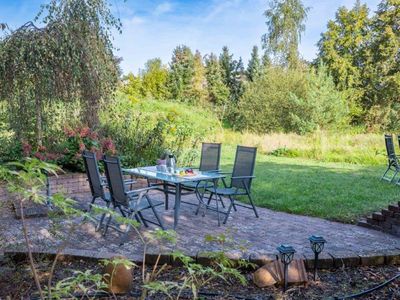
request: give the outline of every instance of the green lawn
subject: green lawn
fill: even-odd
[[[355,222],[361,217],[385,207],[389,204],[399,200],[400,187],[379,180],[386,166],[368,166],[340,163],[326,163],[305,159],[276,157],[258,153],[255,173],[256,177],[252,191],[257,205],[279,211],[319,217],[344,222]],[[222,150],[221,169],[231,171],[235,153],[235,147],[224,144]]]

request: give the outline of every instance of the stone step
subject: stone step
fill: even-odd
[[[372,216],[368,216],[366,219],[367,223],[374,226],[378,226],[380,222],[379,221],[372,218]]]
[[[388,217],[392,217],[394,213],[394,212],[387,209],[382,209],[381,212],[383,216]]]
[[[400,207],[396,205],[389,205],[388,208],[389,210],[395,213],[400,213]]]
[[[385,216],[382,213],[376,212],[372,214],[372,219],[379,221],[383,221],[385,220]]]

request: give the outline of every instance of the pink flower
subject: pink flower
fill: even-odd
[[[44,146],[39,146],[38,151],[40,152],[44,152],[48,149]]]
[[[43,161],[46,160],[45,154],[44,156],[42,153],[36,152],[35,154],[34,152],[34,157],[38,158],[38,159]]]
[[[80,132],[80,137],[85,138],[83,137],[87,137],[89,136],[91,132],[90,128],[86,126],[87,127],[83,127]]]
[[[80,143],[79,146],[79,150],[81,153],[84,149],[85,151],[85,147],[86,148],[84,143]]]
[[[22,148],[24,156],[27,157],[31,155],[32,150],[32,146],[27,142],[23,141],[22,144]]]
[[[102,148],[105,153],[115,154],[116,152],[116,148],[111,138],[107,138],[102,141]]]
[[[69,137],[74,137],[76,134],[74,130],[68,128],[64,128],[64,132],[67,136],[67,137],[71,138]]]

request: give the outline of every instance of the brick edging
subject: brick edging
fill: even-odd
[[[357,225],[367,228],[382,231],[400,237],[400,201],[396,204],[391,204],[385,209],[383,209],[379,212],[375,212],[363,219],[358,222]]]
[[[400,265],[400,248],[396,248],[377,252],[371,252],[360,254],[349,252],[340,252],[328,251],[321,253],[318,262],[318,269],[333,269],[343,267],[376,266],[383,265]],[[60,257],[60,261],[81,259],[97,261],[103,259],[109,259],[118,255],[118,253],[102,252],[89,250],[71,249],[65,249]],[[278,259],[278,254],[245,253],[241,255],[240,254],[227,254],[235,263],[240,259],[244,259],[258,266],[260,266]],[[4,259],[10,259],[16,261],[20,261],[27,258],[27,254],[26,250],[22,250],[4,249]],[[189,256],[198,263],[207,266],[211,264],[212,260],[206,252],[199,252],[194,256]],[[45,250],[33,249],[32,252],[34,256],[43,258],[54,259],[56,252],[55,250]],[[180,263],[174,261],[171,253],[162,253],[158,264],[167,264],[179,267]],[[307,270],[312,270],[314,266],[314,257],[312,253],[298,255],[297,258],[304,259],[305,266]],[[146,264],[154,265],[159,254],[153,253],[146,253]],[[128,255],[127,258],[136,263],[142,263],[142,255]]]

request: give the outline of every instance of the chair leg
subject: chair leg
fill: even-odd
[[[225,205],[221,196],[219,194],[219,201],[220,201],[223,208],[225,209]]]
[[[153,212],[160,226],[163,230],[165,229],[161,219],[156,210],[150,198],[146,195],[145,196],[149,204],[150,205]]]
[[[227,224],[226,223],[229,217],[231,210],[234,205],[234,200],[230,197],[229,196],[230,200],[230,204],[226,213],[225,220],[224,218],[223,224]]]
[[[389,171],[390,170],[390,166],[388,166],[386,170],[383,175],[382,174],[381,180],[387,180],[387,178],[385,177]]]
[[[205,188],[203,191],[201,195],[200,196],[200,192],[196,189],[196,195],[198,198],[199,203],[196,210],[195,215],[199,215],[198,214],[201,208],[202,203],[203,205],[203,200],[205,192]]]
[[[128,224],[128,225],[124,233],[123,232],[123,236],[121,237],[119,245],[122,246],[125,242],[126,238],[127,239],[129,232],[131,228],[131,224]],[[136,215],[136,212],[132,212],[126,217],[130,218],[134,215]]]
[[[99,223],[96,228],[95,230],[98,231],[101,229],[102,225],[103,222],[106,215],[106,213],[103,213],[100,219]],[[108,209],[111,203],[109,202],[108,203],[107,201],[106,206]]]
[[[234,211],[236,212],[237,210],[236,206],[232,197],[232,196],[229,195],[228,197],[231,201],[233,206]]]
[[[112,218],[112,216],[111,214],[108,218],[105,228],[103,234],[104,237],[107,233],[109,226],[110,223]]]
[[[220,219],[219,204],[219,195],[215,194],[216,198],[216,206],[217,212],[218,222],[218,226],[222,225],[220,223]]]
[[[399,172],[400,171],[396,170],[391,180],[390,181],[391,183],[394,182],[395,177],[396,177]]]
[[[249,192],[247,192],[248,197],[250,201],[252,207],[255,214],[256,218],[259,218],[259,216],[257,212],[256,207],[253,202],[253,200]]]
[[[135,214],[136,221],[138,219],[140,219],[145,227],[148,227],[148,224],[140,211],[136,213],[138,214],[137,215]],[[136,216],[138,215],[139,217]]]
[[[212,197],[214,193],[212,191],[210,194],[210,197],[208,198],[207,205],[210,205],[212,198]]]

